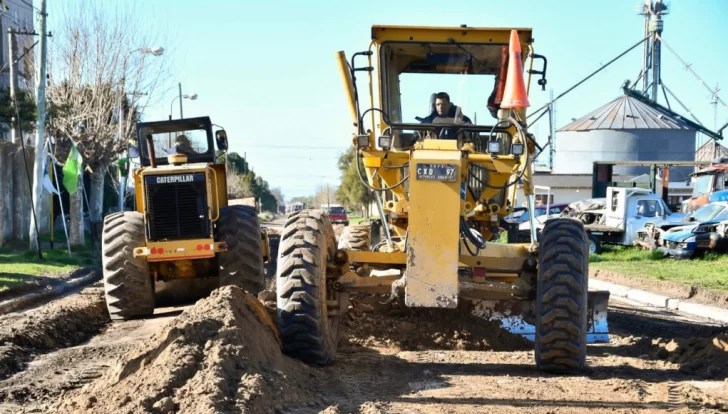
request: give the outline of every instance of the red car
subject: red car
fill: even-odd
[[[347,212],[345,208],[341,206],[337,206],[331,205],[333,206],[324,206],[323,208],[327,213],[329,217],[331,222],[335,224],[341,224],[348,225],[349,223]]]

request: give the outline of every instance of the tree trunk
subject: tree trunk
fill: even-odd
[[[91,174],[91,186],[89,194],[89,207],[90,229],[92,239],[94,242],[94,246],[100,248],[100,241],[103,216],[103,202],[106,166],[97,166],[94,173]]]
[[[85,246],[83,211],[83,176],[79,176],[78,190],[72,195],[70,195],[70,228],[69,241],[71,246]]]

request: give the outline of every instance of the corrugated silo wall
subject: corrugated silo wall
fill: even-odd
[[[558,132],[555,141],[554,173],[563,174],[592,174],[594,161],[695,161],[695,132],[690,130],[600,130],[583,132],[569,131]],[[615,166],[612,173],[629,176],[636,176],[649,173],[649,167],[635,167]],[[670,182],[685,182],[694,167],[675,167],[670,169]]]

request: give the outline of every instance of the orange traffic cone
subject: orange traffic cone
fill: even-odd
[[[516,30],[512,30],[510,38],[508,69],[503,99],[501,103],[501,108],[525,108],[530,106],[523,76],[523,65],[521,59],[521,47],[519,38]]]

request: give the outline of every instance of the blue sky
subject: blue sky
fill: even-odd
[[[163,92],[145,114],[147,120],[166,119],[179,81],[185,93],[195,92],[200,96],[194,101],[184,100],[184,116],[207,116],[227,130],[232,151],[246,153],[253,168],[274,187],[281,187],[286,197],[312,194],[319,184],[338,184],[337,155],[348,147],[353,131],[335,56],[342,49],[349,56],[368,47],[372,24],[532,27],[535,51],[548,57],[547,90],[543,92],[534,84],[529,97],[533,110],[548,101],[549,88],[558,94],[641,39],[644,19],[636,13],[639,0],[579,1],[574,0],[530,1],[523,0],[438,2],[369,0],[365,2],[318,1],[184,0],[156,0],[138,3],[148,21],[159,33],[173,73]],[[728,102],[728,59],[724,50],[728,40],[724,19],[728,14],[728,2],[719,0],[672,0],[670,14],[665,17],[664,39],[712,88],[717,83],[727,91],[718,93]],[[624,79],[635,80],[641,68],[641,46],[556,103],[556,127],[560,127],[619,96]],[[713,110],[708,92],[671,53],[663,48],[663,82],[709,127],[713,126]],[[490,90],[485,90],[479,109],[474,101],[464,108],[466,114],[486,115],[484,105]],[[531,130],[545,141],[548,123],[539,121]],[[718,126],[728,122],[728,110],[718,105]],[[360,79],[360,97],[367,97],[368,85]],[[49,5],[51,31],[54,9],[52,0]],[[111,6],[123,1],[103,0]],[[174,117],[180,116],[176,102]]]

